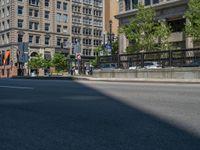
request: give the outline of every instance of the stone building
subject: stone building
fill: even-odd
[[[83,56],[92,56],[96,55],[94,51],[95,48],[102,43],[103,21],[103,0],[0,0],[0,60],[1,58],[0,65],[0,73],[8,74],[1,70],[7,66],[7,68],[19,67],[18,65],[17,55],[19,48],[19,43],[24,42],[29,44],[28,50],[29,58],[38,54],[42,54],[42,56],[48,58],[53,56],[55,52],[60,52],[72,55],[74,54],[74,47],[79,41],[80,45],[80,51]]]
[[[137,10],[135,6],[139,3],[142,3],[145,7],[152,6],[156,11],[156,19],[159,20],[163,20],[170,24],[172,29],[172,33],[169,39],[169,40],[174,46],[175,47],[179,49],[186,48],[192,48],[198,46],[198,43],[193,43],[191,38],[186,37],[184,34],[184,26],[186,22],[186,18],[185,20],[184,15],[185,13],[187,8],[188,0],[119,0],[119,13],[116,17],[119,21],[119,27],[129,23],[130,21],[134,16],[137,12]],[[120,52],[124,54],[125,50],[129,43],[125,36],[121,34],[119,39],[120,43]]]

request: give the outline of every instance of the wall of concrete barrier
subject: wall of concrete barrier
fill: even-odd
[[[93,77],[100,78],[138,78],[143,78],[162,79],[200,79],[200,67],[196,68],[171,68],[153,69],[147,69],[129,70],[115,70],[109,71],[95,70],[93,73]]]

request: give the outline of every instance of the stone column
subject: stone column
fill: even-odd
[[[194,48],[193,38],[191,37],[186,37],[185,41],[185,45],[186,49],[189,49]],[[187,53],[186,51],[186,56],[189,57],[190,57],[194,56],[194,52],[190,51],[188,51]],[[190,23],[189,22],[188,18],[187,20],[186,18],[186,24]]]
[[[121,54],[126,52],[126,48],[128,45],[128,41],[125,36],[125,34],[120,34],[119,37],[119,53]]]

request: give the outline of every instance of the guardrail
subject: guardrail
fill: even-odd
[[[110,63],[116,63],[119,69],[120,68],[126,69],[132,66],[138,66],[143,68],[145,62],[156,62],[160,64],[163,68],[166,67],[179,67],[184,66],[193,62],[196,60],[200,60],[200,48],[195,48],[193,49],[186,49],[174,50],[160,51],[144,52],[129,54],[123,54],[108,56],[99,56],[98,59],[98,65],[100,66],[101,64]]]

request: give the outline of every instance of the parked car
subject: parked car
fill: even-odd
[[[107,64],[102,64],[100,68],[101,70],[106,71],[110,71],[116,69],[117,69],[117,64],[113,63],[105,63]]]
[[[142,67],[138,66],[130,66],[129,69],[131,70],[140,69]]]
[[[184,64],[179,66],[180,67],[200,67],[200,60],[198,59],[199,60],[194,60],[194,61],[188,64]]]
[[[144,62],[144,68],[147,69],[156,69],[161,68],[161,65],[157,62]]]

